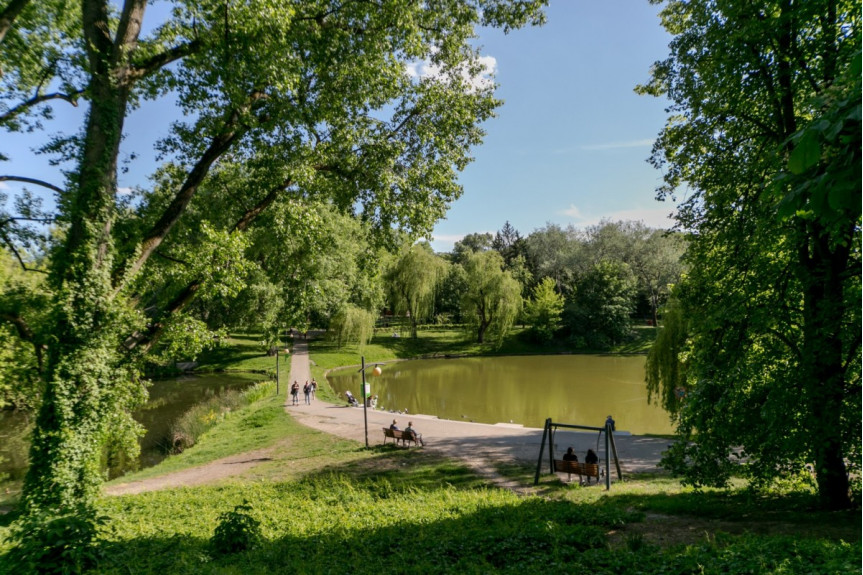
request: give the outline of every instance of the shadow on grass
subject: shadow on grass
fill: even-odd
[[[590,573],[735,573],[813,573],[847,572],[859,567],[860,542],[850,545],[821,540],[799,540],[793,537],[716,536],[693,545],[662,549],[630,536],[625,545],[611,548],[606,535],[638,519],[637,515],[614,504],[582,504],[538,498],[496,497],[482,491],[468,494],[437,490],[437,495],[423,500],[408,486],[397,487],[384,478],[362,483],[357,490],[341,481],[324,482],[313,480],[275,486],[270,493],[278,507],[297,505],[296,511],[266,518],[254,505],[252,513],[270,535],[255,549],[231,555],[216,555],[210,548],[208,538],[181,533],[119,539],[105,543],[98,573],[330,573],[380,574],[385,573],[527,573],[558,572],[590,565]],[[303,507],[296,502],[314,500],[314,507]]]

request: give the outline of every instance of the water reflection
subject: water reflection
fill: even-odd
[[[134,414],[134,418],[145,427],[145,435],[140,439],[141,455],[137,461],[123,463],[122,469],[112,469],[111,476],[116,476],[135,468],[152,466],[168,456],[164,445],[168,440],[171,424],[193,406],[212,396],[221,394],[229,390],[240,390],[260,380],[262,376],[254,374],[207,374],[155,381],[149,389],[150,401]],[[10,479],[23,479],[28,463],[29,438],[33,425],[34,416],[23,412],[0,411],[0,479],[5,474]]]
[[[436,415],[448,419],[463,419],[486,423],[511,422],[531,427],[542,427],[547,418],[566,423],[601,426],[609,413],[615,417],[617,429],[639,434],[670,434],[672,430],[667,414],[656,405],[648,405],[644,377],[645,356],[580,355],[530,356],[406,361],[385,366],[382,376],[368,379],[373,393],[379,396],[378,408]],[[353,370],[331,372],[328,378],[336,391],[360,391],[360,376]]]

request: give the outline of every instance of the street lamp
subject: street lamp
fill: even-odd
[[[279,363],[279,359],[280,351],[277,344],[275,349],[276,361],[276,374],[277,392],[277,396],[279,395],[280,381]],[[290,352],[289,348],[286,347],[284,350],[286,357]]]
[[[365,438],[365,444],[367,448],[369,447],[368,436],[367,409],[366,375],[365,371],[367,367],[373,367],[372,374],[378,377],[382,372],[380,366],[381,364],[371,364],[367,366],[365,362],[364,356],[361,356],[361,367],[360,371],[362,375],[362,395],[364,420]]]

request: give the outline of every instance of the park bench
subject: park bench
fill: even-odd
[[[395,444],[400,441],[407,446],[412,442],[415,446],[419,446],[418,440],[415,434],[405,432],[401,430],[393,430],[387,427],[382,428],[384,435],[384,443],[386,443],[387,438],[392,438]]]
[[[555,472],[568,472],[568,480],[571,481],[573,473],[579,475],[579,482],[582,483],[582,477],[585,476],[588,478],[588,483],[590,483],[590,478],[595,476],[598,484],[600,477],[600,466],[596,463],[587,463],[572,461],[558,460],[554,459]]]

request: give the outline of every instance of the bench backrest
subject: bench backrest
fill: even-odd
[[[555,471],[560,472],[572,473],[596,477],[599,477],[599,465],[573,461],[558,460],[554,460],[555,467]]]

